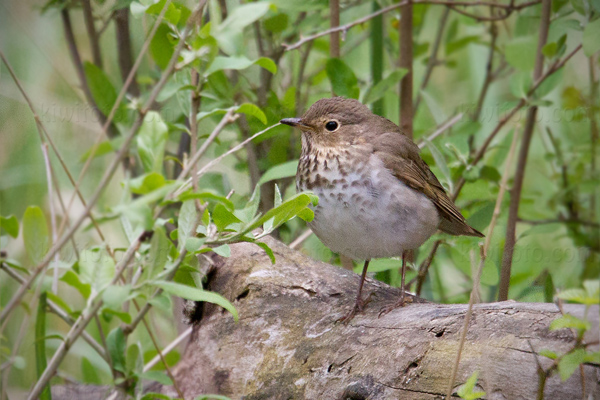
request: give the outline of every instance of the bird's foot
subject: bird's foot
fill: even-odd
[[[380,317],[399,307],[404,307],[407,303],[411,303],[413,302],[413,298],[409,296],[405,296],[404,291],[400,298],[396,303],[381,308],[378,317]]]
[[[351,310],[344,316],[335,321],[340,322],[346,325],[355,317],[357,313],[362,312],[366,306],[371,300],[372,293],[371,293],[365,298],[367,299],[357,298]]]

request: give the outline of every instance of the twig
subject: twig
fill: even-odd
[[[461,120],[464,115],[463,113],[459,113],[441,125],[432,133],[426,138],[427,141],[431,141],[438,137]],[[425,140],[421,139],[417,144],[421,150],[425,145]]]
[[[288,246],[292,249],[296,249],[298,247],[306,240],[311,236],[313,232],[309,227]]]
[[[251,136],[229,150],[227,152],[212,160],[204,166],[199,170],[196,177],[193,177],[196,179],[201,176],[209,169],[216,164],[218,164],[222,159],[231,154],[238,151],[243,148],[246,144],[275,127],[276,127],[282,124],[277,123]],[[173,197],[176,197],[184,191],[190,186],[192,177],[190,178],[176,191],[174,192]]]
[[[370,24],[370,50],[371,82],[372,87],[374,87],[383,79],[384,55],[384,33],[383,16],[379,15],[372,20]],[[384,112],[385,105],[383,96],[372,104],[372,112],[379,115],[384,115],[385,111]],[[372,11],[374,12],[378,11],[380,7],[377,1],[372,1]]]
[[[491,242],[496,224],[501,211],[501,205],[506,191],[509,174],[509,172],[516,149],[518,135],[517,130],[514,130],[511,146],[507,157],[498,195],[496,201],[494,211],[485,242],[480,251],[480,262],[473,281],[473,285],[467,310],[459,342],[458,350],[452,370],[451,377],[449,381],[446,398],[448,399],[451,397],[460,361],[461,355],[472,314],[473,306],[479,290],[480,279]]]
[[[439,23],[438,28],[432,49],[429,58],[426,68],[425,73],[416,98],[414,102],[414,106],[413,115],[416,115],[419,106],[422,98],[422,93],[427,86],[433,70],[439,63],[437,56],[442,39],[442,38],[449,15],[450,9],[451,8],[447,7],[443,10]]]
[[[56,214],[54,206],[53,195],[53,190],[52,169],[49,158],[48,151],[48,146],[45,142],[41,146],[45,164],[46,174],[48,193],[49,204],[51,219],[52,242],[54,243],[58,240],[56,221]],[[57,294],[59,266],[58,265],[59,258],[57,253],[54,258],[55,265],[54,266],[54,271],[52,285],[52,293]]]
[[[139,112],[137,117],[118,152],[115,157],[107,168],[96,189],[82,214],[73,224],[70,230],[63,235],[59,241],[52,246],[42,261],[33,271],[29,279],[18,289],[9,302],[0,314],[0,324],[4,321],[15,307],[20,301],[35,278],[39,275],[55,254],[59,251],[75,232],[87,217],[98,200],[115,172],[120,162],[127,152],[130,144],[141,125],[146,114],[174,69],[175,64],[184,45],[185,41],[191,30],[188,24],[175,48],[169,63],[158,82],[149,96],[148,100]],[[197,8],[195,13],[200,12]]]
[[[492,23],[490,27],[491,40],[488,58],[487,60],[484,81],[478,97],[476,108],[472,116],[473,121],[478,121],[481,114],[482,109],[489,87],[494,80],[495,77],[493,71],[493,61],[498,31],[496,24]]]
[[[117,51],[120,74],[124,82],[127,80],[132,70],[132,52],[133,54],[129,26],[129,8],[125,7],[115,11],[114,13],[114,17],[116,32]],[[135,77],[135,70],[133,73],[134,80],[133,78],[130,85],[130,91],[133,96],[139,96],[139,87]],[[168,5],[166,3],[163,9],[167,9]]]
[[[409,2],[400,8],[401,15],[398,29],[400,40],[398,66],[408,71],[401,80],[399,84],[399,95],[400,99],[399,106],[399,125],[402,132],[410,138],[413,139],[413,9],[412,4]]]
[[[190,327],[182,333],[173,341],[166,346],[162,351],[163,356],[169,353],[180,344],[180,343],[191,335],[193,329],[194,328]],[[161,354],[157,355],[151,360],[143,367],[143,372],[147,372],[152,368],[159,362],[161,361]]]
[[[186,399],[183,393],[179,387],[170,367],[169,366],[163,354],[149,325],[144,317],[143,322],[154,346],[156,348],[158,355],[164,366],[167,374],[173,383],[173,387],[181,399]]]
[[[335,58],[340,58],[340,39],[339,30],[334,30],[339,26],[340,22],[340,13],[339,0],[329,0],[330,12],[330,26],[333,30],[330,34],[330,57]]]
[[[102,60],[98,35],[95,28],[92,8],[90,0],[82,0],[82,5],[85,25],[90,42],[90,46],[92,51],[92,55],[94,64],[100,68],[102,68]]]
[[[186,176],[190,173],[192,169],[195,169],[196,164],[205,153],[210,145],[216,138],[227,124],[235,121],[233,109],[229,109],[227,112],[208,137],[204,142],[200,148],[189,160],[185,167],[179,175],[177,179],[181,179]],[[195,114],[192,118],[196,118]],[[192,130],[192,136],[194,133]]]
[[[526,219],[518,218],[518,222],[520,222],[532,225],[538,225],[558,223],[571,224],[577,224],[591,227],[596,228],[600,228],[600,224],[592,221],[583,220],[579,219],[563,218],[560,217],[555,219],[531,220]]]
[[[305,37],[292,44],[283,44],[284,49],[288,51],[296,49],[300,47],[306,43],[335,32],[347,32],[350,28],[363,23],[378,16],[406,5],[410,3],[415,4],[433,4],[451,6],[490,6],[515,11],[538,4],[542,0],[537,0],[531,1],[517,5],[509,5],[486,1],[475,1],[471,2],[444,0],[403,0],[401,2],[391,5],[357,20],[337,27],[328,29]]]
[[[506,230],[506,235],[503,258],[500,273],[500,278],[498,300],[503,301],[507,300],[510,283],[510,279],[514,247],[516,243],[516,227],[518,216],[518,212],[530,144],[535,124],[535,119],[537,112],[537,106],[533,106],[528,109],[525,125],[513,186],[511,192],[511,199],[509,207],[509,212]],[[538,81],[542,77],[544,56],[542,50],[546,43],[550,24],[551,4],[551,0],[543,0],[537,52],[533,76],[534,81]]]

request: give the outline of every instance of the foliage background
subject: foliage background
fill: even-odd
[[[507,114],[522,98],[539,107],[525,171],[508,165],[508,188],[517,174],[525,174],[508,297],[520,301],[552,301],[557,290],[580,286],[584,280],[598,278],[600,249],[597,157],[599,1],[582,0],[554,1],[544,59],[546,69],[582,43],[584,47],[542,85],[535,96],[526,96],[535,62],[541,7],[535,3],[493,23],[485,20],[502,14],[502,9],[483,6],[457,9],[475,14],[468,17],[441,4],[413,5],[414,137],[417,142],[449,121],[451,126],[425,146],[422,155],[450,191],[462,177],[466,182],[456,201],[471,225],[487,234],[512,138],[523,131],[528,107],[523,107],[500,129],[480,162],[470,167],[474,155]],[[400,123],[398,82],[405,75],[399,67],[398,8],[346,30],[338,59],[333,59],[328,34],[288,52],[283,45],[330,27],[329,2],[284,0],[249,2],[208,0],[201,31],[194,31],[184,52],[178,68],[151,107],[168,127],[164,149],[154,141],[149,151],[158,164],[144,166],[144,140],[135,138],[126,163],[118,169],[92,212],[100,222],[105,241],[86,222],[74,237],[77,248],[97,251],[105,244],[112,249],[126,249],[133,238],[126,229],[147,229],[148,211],[126,207],[150,189],[135,189],[135,178],[154,171],[160,182],[176,178],[187,145],[194,71],[200,75],[198,145],[202,144],[224,115],[213,110],[233,108],[238,120],[228,123],[200,160],[200,167],[250,136],[286,117],[299,116],[315,100],[335,94],[358,98],[395,123]],[[106,28],[98,37],[103,62],[96,68],[80,2],[33,3],[5,0],[0,6],[0,47],[36,107],[41,120],[76,177],[102,127],[84,95],[65,39],[61,10],[67,8],[96,106],[107,115],[124,81],[118,54],[124,51],[115,34],[115,9],[130,13],[129,27],[132,47],[129,57],[134,60],[164,3],[107,0],[91,2],[96,29]],[[43,210],[49,245],[53,242],[50,235],[51,201],[59,221],[77,219],[85,209],[78,200],[63,214],[56,194],[48,196],[45,163],[34,118],[4,64],[0,70],[0,215],[20,220],[19,236],[11,238],[4,222],[0,245],[5,255],[29,272],[37,264],[26,244],[24,214],[31,205]],[[233,188],[232,202],[237,211],[246,208],[256,183],[262,182],[260,208],[264,213],[277,204],[274,176],[284,200],[294,198],[293,174],[300,149],[298,133],[279,125],[219,163],[199,180],[198,189],[222,197],[204,200],[215,222],[223,221],[217,238],[244,229],[213,214]],[[436,235],[416,252],[409,282],[425,266],[421,295],[436,302],[467,302],[479,256],[476,239]],[[194,2],[184,1],[171,4],[136,75],[136,82],[115,117],[113,148],[118,149],[142,104],[166,68],[176,42],[171,32],[181,32]],[[3,392],[28,389],[37,380],[34,323],[38,300],[32,292],[8,319],[1,336],[3,372]],[[137,328],[127,340],[128,367],[117,373],[83,341],[77,341],[60,367],[57,382],[74,379],[91,383],[109,383],[140,376],[139,365],[157,354],[145,328]],[[492,301],[497,297],[510,198],[507,194],[502,202],[481,280],[481,300]],[[161,349],[178,335],[168,296],[165,307],[151,310],[148,321]],[[94,158],[80,188],[84,198],[90,199],[114,154],[106,143],[105,153]],[[343,1],[339,18],[343,25],[368,15],[392,2]],[[398,260],[376,260],[369,269],[381,280],[399,287]],[[87,303],[73,285],[60,281],[58,295],[76,315]],[[343,262],[311,235],[300,247],[315,258],[336,263]],[[106,315],[87,329],[98,342],[124,321]],[[305,232],[305,223],[296,217],[275,232],[287,244]],[[60,192],[65,203],[75,192],[54,156],[50,156]],[[1,270],[0,303],[4,308],[19,285]],[[51,315],[47,318],[46,336],[66,334],[69,326]],[[81,275],[74,263],[73,251],[66,248],[61,253],[61,275],[69,270]],[[177,228],[180,202],[164,211],[162,218],[174,218],[165,230]],[[200,273],[176,277],[181,284],[199,285]],[[49,356],[59,345],[58,335],[45,340]],[[148,248],[141,248],[134,265],[146,263]],[[427,260],[438,240],[442,241],[428,269]],[[178,360],[176,351],[166,358],[171,365]],[[42,288],[50,291],[51,271]],[[44,228],[31,236],[42,240]],[[137,315],[131,308],[114,311]],[[134,343],[140,356],[130,354]],[[195,251],[208,248],[203,241]],[[433,54],[437,37],[440,50]]]

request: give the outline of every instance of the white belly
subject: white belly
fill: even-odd
[[[345,189],[337,185],[333,188],[316,187],[311,190],[319,196],[319,203],[315,210],[315,218],[309,225],[320,240],[333,251],[358,260],[398,256],[405,250],[417,248],[435,232],[439,224],[439,216],[434,204],[424,195],[408,187],[391,175],[376,157],[372,157],[367,165],[358,166],[344,178],[347,184]],[[331,181],[339,177],[338,172],[334,171],[320,171],[323,176]],[[365,179],[364,173],[358,173],[366,170],[370,179]]]

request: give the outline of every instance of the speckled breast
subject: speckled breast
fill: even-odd
[[[346,150],[322,149],[303,154],[300,159],[296,179],[297,191],[311,191],[319,196],[319,203],[314,209],[315,217],[309,225],[320,240],[333,251],[355,259],[365,259],[400,256],[404,250],[418,247],[435,232],[439,223],[439,218],[434,205],[426,196],[411,189],[395,178],[377,157],[359,148],[351,148]]]

